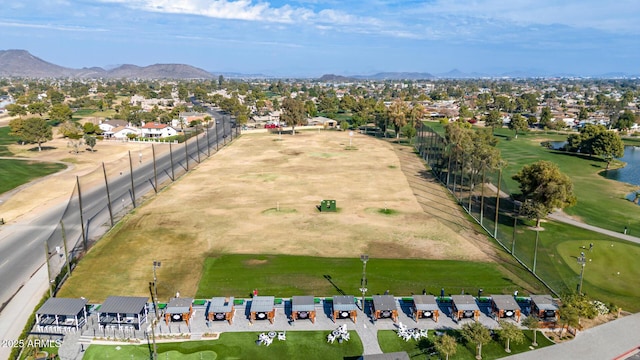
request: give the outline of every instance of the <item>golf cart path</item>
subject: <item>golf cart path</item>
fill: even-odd
[[[622,233],[617,232],[609,230],[594,226],[575,220],[561,211],[557,211],[552,213],[548,216],[551,219],[571,225],[617,238],[628,241],[640,244],[640,238]]]
[[[574,219],[565,213],[561,210],[558,210],[548,215],[548,218],[553,220],[578,227],[620,239],[640,244],[640,237],[637,237],[622,233],[587,224]],[[502,191],[500,191],[500,198],[510,198],[510,196]],[[486,186],[489,187],[493,191],[497,191],[496,187],[492,184],[487,183]]]

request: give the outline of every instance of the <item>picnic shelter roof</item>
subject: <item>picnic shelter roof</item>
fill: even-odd
[[[275,297],[273,296],[254,296],[251,302],[250,312],[269,312],[274,309],[274,305]]]
[[[35,312],[40,315],[53,315],[70,316],[74,316],[81,312],[85,307],[88,301],[87,299],[75,298],[60,298],[54,297],[49,299]]]
[[[397,309],[395,299],[392,295],[374,295],[373,298],[373,302],[374,308],[376,311],[395,310]]]
[[[434,295],[413,295],[414,306],[417,310],[424,311],[430,311],[439,309]]]
[[[193,302],[193,298],[171,298],[166,308],[165,312],[169,314],[180,314],[189,313],[191,310],[191,306]]]
[[[135,297],[113,296],[109,296],[104,302],[100,308],[98,312],[101,313],[109,313],[132,314],[140,313],[145,307],[147,303],[148,299],[147,297]]]
[[[343,295],[339,296],[333,296],[333,307],[334,311],[348,311],[357,310],[357,307],[355,303],[355,297],[352,295]]]
[[[551,296],[552,295],[531,295],[531,299],[532,303],[536,305],[539,310],[553,310],[557,312],[558,308],[555,302]]]
[[[520,307],[515,300],[513,296],[509,295],[491,295],[492,300],[495,305],[498,309],[505,310],[520,310]]]
[[[293,296],[291,300],[292,307],[292,311],[314,311],[315,309],[314,297],[312,296]]]
[[[454,305],[457,310],[461,311],[465,311],[480,310],[476,303],[474,297],[470,295],[452,295],[452,300]]]
[[[234,297],[224,298],[226,297],[213,297],[210,302],[209,312],[218,313],[226,313],[231,312],[234,304]]]

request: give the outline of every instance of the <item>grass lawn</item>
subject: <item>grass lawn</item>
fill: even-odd
[[[253,288],[259,288],[260,294],[287,297],[294,295],[306,295],[327,296],[337,294],[343,291],[347,294],[358,294],[362,272],[362,263],[359,258],[329,258],[277,255],[224,255],[205,260],[203,274],[196,294],[196,298],[209,298],[213,296],[227,296],[248,297]],[[496,264],[481,262],[473,262],[441,260],[395,259],[383,259],[369,258],[366,270],[369,294],[382,294],[387,290],[398,296],[420,293],[424,289],[433,294],[439,294],[441,288],[445,288],[446,293],[459,293],[462,289],[471,294],[476,293],[478,288],[483,288],[486,293],[511,293],[518,288]]]
[[[378,341],[383,352],[385,353],[402,351],[406,351],[411,359],[440,359],[434,348],[432,341],[436,335],[434,331],[429,331],[429,338],[418,341],[411,340],[407,342],[400,338],[394,330],[382,330],[378,332]],[[528,351],[533,339],[533,332],[528,330],[524,330],[525,338],[524,343],[518,344],[510,343],[511,353],[505,353],[503,342],[493,341],[482,347],[482,359],[496,359]],[[456,354],[449,357],[450,360],[464,359],[475,360],[475,353],[476,349],[474,344],[463,344],[458,331],[448,331],[448,334],[460,339],[457,348]],[[538,343],[538,348],[549,346],[554,344],[540,333],[538,333],[536,339]]]
[[[319,359],[342,359],[350,357],[357,357],[363,353],[363,348],[360,340],[356,332],[350,331],[351,340],[347,342],[328,344],[326,340],[329,331],[286,331],[287,341],[281,341],[275,340],[270,347],[255,345],[259,332],[230,333],[223,333],[218,340],[163,343],[157,345],[159,359],[251,359],[287,359],[302,358],[306,360]],[[149,359],[149,348],[146,344],[128,346],[90,345],[82,359],[87,360],[116,359]]]
[[[0,183],[0,193],[3,193],[35,179],[57,172],[65,168],[65,165],[57,163],[50,163],[34,161],[10,160],[1,159],[0,162],[0,179],[3,179]]]
[[[640,234],[640,208],[624,198],[629,192],[638,187],[604,178],[597,173],[605,169],[606,163],[597,158],[591,158],[565,152],[552,150],[542,147],[539,143],[545,140],[566,140],[566,135],[547,134],[536,132],[519,135],[518,139],[506,140],[506,136],[513,136],[513,132],[507,129],[496,129],[496,133],[501,139],[498,145],[503,157],[508,163],[503,173],[503,178],[508,188],[503,191],[513,193],[519,193],[518,183],[510,178],[525,165],[540,160],[548,160],[554,162],[560,167],[561,171],[571,177],[578,202],[576,206],[564,210],[569,214],[577,216],[587,223],[596,226],[620,232],[627,225],[631,234]]]
[[[639,311],[638,298],[640,298],[640,289],[636,286],[629,286],[635,283],[640,276],[640,269],[637,265],[637,260],[640,256],[640,245],[632,244],[621,241],[599,239],[591,240],[579,240],[565,241],[557,244],[557,251],[560,257],[568,264],[574,279],[579,276],[581,268],[576,259],[580,251],[584,251],[587,259],[584,271],[583,282],[583,292],[598,299],[604,298],[628,311]],[[594,243],[594,251],[588,251],[589,243]],[[581,249],[586,246],[586,250]]]
[[[9,126],[0,127],[0,156],[13,156],[13,153],[10,152],[7,147],[8,145],[15,144],[19,139],[16,137],[10,136],[9,133],[11,130]]]

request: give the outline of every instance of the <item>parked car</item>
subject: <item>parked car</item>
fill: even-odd
[[[266,125],[265,123],[265,128],[269,129],[273,129],[278,128],[278,125],[274,123],[267,123]]]

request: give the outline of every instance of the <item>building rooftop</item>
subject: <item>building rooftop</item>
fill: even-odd
[[[417,310],[424,311],[431,311],[439,309],[434,295],[413,295],[414,306]]]
[[[81,312],[85,307],[87,303],[87,299],[65,298],[57,298],[49,298],[36,312],[37,314],[44,315],[74,316]]]
[[[374,295],[373,298],[373,302],[374,308],[376,311],[381,310],[379,311],[392,310],[396,310],[397,308],[396,304],[395,299],[392,295]]]
[[[455,308],[460,311],[466,311],[479,310],[479,309],[473,296],[469,295],[452,295],[452,300]]]
[[[251,302],[250,312],[271,312],[274,308],[274,303],[275,299],[274,296],[254,296]]]
[[[234,304],[234,297],[224,298],[226,297],[215,297],[210,300],[209,312],[216,313],[224,313],[231,312],[233,308]]]
[[[145,307],[147,303],[148,299],[147,297],[133,297],[113,296],[109,296],[104,302],[100,308],[98,312],[101,313],[110,313],[131,314],[140,313]]]
[[[292,307],[292,311],[314,311],[315,309],[314,297],[312,296],[293,296],[291,300]]]
[[[189,313],[191,310],[191,306],[193,302],[193,298],[171,298],[166,308],[165,312],[169,314],[180,314]]]

